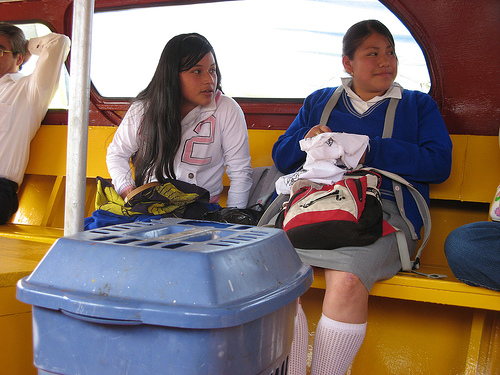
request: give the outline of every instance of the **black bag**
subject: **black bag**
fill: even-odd
[[[261,210],[259,211],[250,207],[249,208],[241,209],[234,207],[225,207],[217,210],[207,212],[202,215],[201,219],[204,220],[219,222],[236,224],[249,225],[257,225],[258,222],[264,211]]]

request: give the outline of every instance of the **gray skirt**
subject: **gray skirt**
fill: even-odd
[[[344,247],[332,250],[300,249],[295,249],[303,262],[312,266],[352,273],[359,277],[368,291],[370,291],[376,281],[392,278],[402,267],[395,232],[378,239],[373,245],[361,247]],[[383,217],[390,224],[404,232],[407,242],[411,258],[415,253],[417,244],[417,240],[412,240],[409,228],[399,213],[395,202],[388,200],[383,200],[384,213]]]

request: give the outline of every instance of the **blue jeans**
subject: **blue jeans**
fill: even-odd
[[[476,222],[459,227],[451,232],[445,242],[445,252],[450,268],[457,279],[469,285],[478,286],[500,291],[500,222]]]

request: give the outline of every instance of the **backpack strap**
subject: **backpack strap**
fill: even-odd
[[[395,98],[391,98],[388,107],[386,111],[386,115],[384,124],[384,128],[382,136],[382,138],[391,138],[392,136],[394,125],[394,121],[396,108],[399,102],[399,99]]]
[[[400,100],[396,98],[391,98],[388,107],[386,111],[386,115],[384,124],[384,128],[382,138],[391,138],[394,126],[394,121],[396,108]],[[345,88],[341,85],[336,88],[324,108],[320,120],[320,124],[326,126],[327,122],[332,111],[336,105],[341,95]]]
[[[408,247],[406,241],[403,231],[397,228],[395,232],[403,271],[407,272],[411,272],[434,279],[445,278],[448,276],[439,273],[429,274],[415,271],[420,267],[420,256],[429,239],[431,230],[431,220],[429,208],[425,200],[415,187],[402,177],[394,173],[370,167],[363,167],[363,169],[371,170],[384,176],[392,180],[396,203],[402,218],[407,223],[412,235],[412,239],[416,240],[418,237],[411,222],[407,218],[404,211],[404,207],[402,189],[403,185],[407,187],[417,205],[417,207],[422,218],[424,226],[424,234],[422,242],[415,256],[415,260],[411,262],[409,255]]]
[[[404,211],[404,207],[402,189],[402,185],[406,186],[413,197],[416,203],[424,224],[424,237],[415,257],[415,261],[410,262],[406,243],[404,240],[405,253],[401,249],[401,241],[398,239],[398,244],[400,248],[400,253],[403,269],[406,271],[411,271],[419,268],[420,257],[423,250],[427,243],[430,236],[431,226],[431,219],[429,209],[425,200],[415,187],[402,177],[394,173],[370,167],[364,167],[363,169],[371,170],[384,176],[391,179],[393,183],[393,188],[397,206],[404,221],[407,223],[412,235],[412,239],[416,240],[418,237],[411,222],[407,218]]]
[[[276,222],[279,215],[288,201],[291,195],[285,194],[280,194],[275,198],[267,208],[264,213],[261,217],[257,225],[257,226],[270,227],[275,227]]]
[[[329,117],[332,111],[336,105],[344,89],[342,85],[340,85],[334,92],[331,96],[324,108],[320,121],[320,124],[326,126]]]

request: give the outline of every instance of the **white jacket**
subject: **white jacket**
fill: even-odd
[[[226,206],[231,207],[246,208],[252,181],[247,127],[242,110],[234,100],[218,92],[216,98],[210,105],[202,107],[198,106],[188,113],[182,121],[182,136],[181,143],[174,162],[175,174],[177,179],[186,182],[191,183],[204,188],[210,192],[211,202],[218,202],[219,196],[223,188],[222,179],[225,169],[231,182]],[[137,133],[143,116],[143,105],[139,102],[135,102],[131,106],[122,121],[107,152],[107,166],[116,190],[119,194],[126,186],[131,185],[135,186],[130,165],[130,158],[139,148]]]

